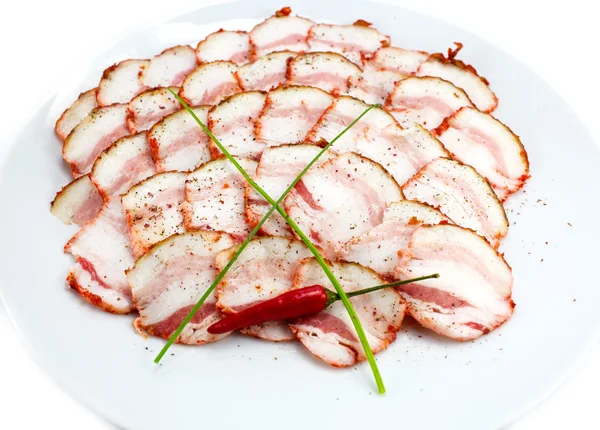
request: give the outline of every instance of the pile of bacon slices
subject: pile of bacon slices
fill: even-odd
[[[502,325],[513,313],[511,269],[497,249],[509,228],[502,202],[522,187],[529,176],[528,157],[517,135],[491,115],[498,99],[475,69],[455,58],[461,44],[446,56],[390,46],[390,38],[362,20],[350,25],[317,24],[283,9],[249,31],[219,31],[206,37],[195,50],[189,46],[175,46],[150,59],[123,61],[106,69],[97,87],[82,94],[58,119],[55,131],[63,142],[63,156],[76,178],[58,193],[51,210],[61,221],[82,226],[64,247],[75,259],[67,281],[84,299],[106,311],[123,314],[139,312],[134,326],[150,335],[168,338],[270,207],[250,186],[167,89],[173,88],[273,199],[277,198],[321,148],[373,103],[380,103],[347,132],[301,180],[283,202],[287,212],[331,262],[332,270],[347,292],[393,280],[439,273],[441,277],[352,298],[374,353],[394,341],[405,313],[436,333],[458,340],[472,340]],[[187,344],[205,344],[225,337],[208,334],[207,327],[227,315],[292,289],[317,284],[334,289],[304,244],[296,238],[280,215],[274,213],[177,340]],[[333,365],[348,366],[365,358],[351,320],[339,301],[317,315],[293,321],[272,322],[243,329],[244,334],[275,341],[298,338],[313,354]]]

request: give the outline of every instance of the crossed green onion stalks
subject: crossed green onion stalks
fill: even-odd
[[[249,175],[237,161],[202,122],[188,105],[173,91],[169,90],[229,160],[246,180],[271,206],[269,210],[250,233],[227,264],[171,336],[153,362],[159,363],[170,347],[176,340],[183,330],[229,270],[248,244],[275,210],[280,214],[306,245],[320,265],[337,292],[351,319],[373,373],[379,393],[385,393],[385,387],[372,351],[358,316],[342,287],[317,249],[305,234],[280,205],[287,195],[301,179],[304,175],[330,147],[372,109],[380,105],[371,105],[366,109],[348,126],[325,146],[306,166],[276,201],[263,190]]]

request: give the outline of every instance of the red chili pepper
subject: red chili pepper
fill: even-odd
[[[273,320],[282,320],[291,319],[314,314],[323,310],[327,305],[328,297],[327,290],[321,286],[317,285],[307,287],[293,290],[284,293],[276,297],[247,308],[237,313],[232,314],[221,320],[213,324],[208,328],[208,332],[212,334],[219,334],[226,333],[241,328]]]
[[[286,292],[276,297],[247,308],[237,313],[229,315],[223,319],[211,325],[207,330],[211,334],[222,334],[252,325],[258,324],[268,321],[287,320],[316,314],[322,311],[334,302],[340,299],[338,294],[319,285],[315,285]],[[439,278],[438,274],[386,284],[347,293],[348,298],[375,291],[383,288],[387,288],[432,278]]]

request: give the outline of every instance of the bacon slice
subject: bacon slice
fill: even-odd
[[[90,179],[88,175],[84,175],[74,180],[65,186],[57,193],[55,198],[51,204],[51,213],[65,224],[70,224],[74,223],[80,226],[83,226],[92,220],[97,215],[103,204],[103,200],[95,185]]]
[[[383,222],[367,233],[347,243],[338,254],[339,258],[346,261],[358,263],[373,270],[386,279],[393,279],[398,261],[397,252],[407,248],[414,231],[421,225],[426,224],[433,225],[443,223],[450,223],[452,222],[439,211],[427,205],[407,200],[403,200],[392,204],[384,211]]]
[[[125,217],[119,197],[115,197],[106,203],[95,218],[81,229],[65,246],[65,252],[73,255],[76,261],[67,278],[69,285],[79,293],[86,301],[106,311],[125,314],[134,310],[131,298],[131,292],[124,272],[133,265],[134,260],[129,247]]]
[[[311,142],[318,143],[322,141],[329,142],[349,125],[370,106],[363,101],[349,96],[342,96],[333,101],[307,136],[306,140]],[[337,151],[342,151],[348,148],[352,148],[351,151],[355,149],[356,143],[367,135],[376,135],[379,139],[388,129],[399,128],[397,123],[391,115],[383,109],[379,108],[374,108],[369,112],[340,138],[331,149]]]
[[[311,239],[316,244],[322,247],[330,259],[334,259],[335,255],[346,242],[367,232],[382,222],[384,210],[393,202],[403,199],[400,187],[379,164],[353,153],[346,153],[321,164],[306,174],[285,199],[284,204],[288,214]]]
[[[298,145],[283,145],[266,149],[260,158],[254,179],[273,199],[277,200],[298,175],[322,149],[314,145],[296,144]],[[245,192],[246,215],[251,227],[255,227],[270,209],[270,204],[247,183]],[[263,234],[275,236],[286,236],[293,237],[292,231],[279,213],[273,212],[260,230]],[[328,160],[334,156],[328,151],[321,156],[317,164]]]
[[[367,359],[353,324],[343,304],[338,300],[318,314],[290,321],[290,327],[296,336],[311,353],[331,365],[337,367],[350,366]],[[392,287],[349,299],[358,315],[373,353],[380,352],[396,339],[396,333],[400,328],[406,309],[406,304],[400,295]],[[383,284],[383,280],[372,271],[359,265],[350,263],[330,263],[330,267],[346,293],[361,289]],[[333,291],[336,291],[314,257],[303,261],[294,278],[294,289],[316,285],[320,285]]]
[[[471,66],[455,58],[462,47],[462,44],[457,44],[457,49],[453,50],[449,49],[447,58],[442,54],[433,54],[425,61],[420,66],[416,73],[417,76],[432,76],[441,78],[450,82],[459,88],[462,88],[476,107],[480,110],[486,112],[490,112],[494,110],[498,103],[498,99],[488,86],[488,81],[484,78],[478,75],[477,71]]]
[[[439,158],[449,156],[448,152],[440,142],[421,126],[416,125],[405,130],[400,130],[397,128],[391,129],[387,137],[393,144],[393,150],[392,157],[400,157],[404,158],[403,163],[407,163],[402,170],[398,168],[400,162],[383,158],[381,160],[381,164],[389,171],[390,171],[399,184],[405,183],[411,177],[410,175],[417,171],[431,161]],[[373,153],[371,155],[379,160],[379,153]],[[369,157],[370,152],[365,151],[365,156]]]
[[[303,141],[310,130],[333,100],[332,96],[326,92],[317,88],[298,86],[281,87],[271,91],[267,96],[263,112],[256,122],[256,137],[262,140],[269,146],[275,146],[283,144],[295,144]]]
[[[149,88],[177,86],[181,85],[187,75],[197,66],[197,62],[195,50],[189,46],[180,45],[166,49],[160,54],[151,59],[148,64],[144,67],[140,78],[143,85]]]
[[[227,158],[223,157],[207,163],[189,174],[185,188],[186,201],[183,206],[183,211],[185,219],[185,227],[189,230],[211,230],[227,232],[238,240],[243,240],[249,234],[249,227],[244,216],[244,194],[246,181]],[[247,158],[235,158],[249,175],[253,176],[256,169],[256,162]]]
[[[227,234],[200,231],[174,235],[155,246],[136,262],[134,267],[126,274],[131,287],[135,305],[141,316],[134,321],[135,326],[151,335],[164,338],[169,338],[216,278],[215,257],[218,252],[233,245],[233,241]],[[212,335],[207,332],[208,327],[222,318],[215,305],[216,295],[213,291],[177,339],[176,343],[191,344],[203,344],[217,341],[230,334]]]
[[[166,88],[157,88],[143,92],[129,102],[127,110],[127,125],[131,133],[137,133],[148,130],[156,123],[166,116],[180,109],[181,105],[174,95]],[[173,87],[171,88],[176,94],[179,88]]]
[[[522,188],[529,175],[529,163],[526,151],[517,135],[501,122],[490,115],[468,107],[464,107],[450,117],[434,132],[455,158],[474,167],[481,175],[487,178],[499,199],[503,201],[511,194]]]
[[[126,103],[146,89],[140,78],[143,69],[148,66],[149,60],[143,60],[127,59],[104,70],[103,75],[98,86],[97,97],[98,106],[105,106],[117,103]]]
[[[210,130],[226,149],[234,156],[247,157],[254,159],[259,159],[265,147],[265,143],[255,137],[255,121],[262,112],[266,97],[264,93],[256,91],[237,93],[223,101],[212,109],[208,115],[208,126]],[[209,145],[213,159],[223,155],[211,139]]]
[[[248,307],[273,298],[289,290],[292,286],[294,274],[299,267],[301,261],[312,254],[301,241],[278,237],[263,237],[252,240],[227,273],[219,285],[217,295],[217,307],[225,313],[236,313]],[[266,324],[262,324],[242,329],[242,333],[263,339],[275,341],[292,340],[294,337],[285,321],[275,321]],[[222,271],[240,247],[235,246],[217,254],[216,263],[218,270]]]
[[[122,196],[122,203],[126,215],[130,241],[133,254],[137,258],[144,254],[155,244],[174,234],[185,232],[181,210],[181,206],[185,198],[185,183],[187,174],[182,172],[167,172],[157,174],[139,183]]]
[[[299,52],[308,50],[308,46],[307,39],[309,30],[314,23],[313,21],[301,17],[279,14],[269,18],[255,26],[250,33],[251,53],[254,60],[272,52],[279,51],[294,51]]]
[[[295,338],[288,325],[286,322],[278,321],[268,321],[258,325],[252,325],[239,330],[244,335],[270,341],[277,342],[289,341]]]
[[[368,26],[359,24],[347,25],[316,24],[310,28],[308,39],[311,51],[330,51],[340,53],[349,60],[360,65],[364,59],[368,58],[379,49],[390,45],[390,37],[383,34],[375,29]]]
[[[419,66],[431,55],[425,52],[413,50],[407,50],[402,48],[389,46],[391,47],[384,47],[377,50],[372,58],[368,62],[367,67],[377,70],[394,71],[406,75],[411,75],[417,72]]]
[[[388,112],[380,108],[375,108],[370,111],[336,142],[330,149],[338,153],[356,152],[382,165],[394,178],[399,184],[403,184],[428,163],[435,159],[449,155],[440,142],[428,132],[419,126],[403,130]],[[330,141],[347,127],[369,106],[365,103],[349,96],[342,96],[334,102],[322,116],[306,138],[308,142]]]
[[[73,129],[95,108],[97,107],[96,94],[97,88],[94,88],[80,94],[78,98],[74,101],[72,105],[65,110],[57,121],[55,127],[55,131],[60,140],[64,142]]]
[[[461,108],[467,106],[473,106],[465,92],[451,83],[442,79],[433,77],[409,77],[397,83],[386,104],[386,108],[403,127],[408,127],[418,124],[429,130],[434,129],[440,125],[444,119],[452,115]]]
[[[126,124],[126,119],[127,105],[121,104],[116,104],[111,106],[95,108],[74,128],[65,141],[62,150],[64,160],[71,165],[73,176],[75,178],[89,173],[94,162],[99,154],[117,140],[129,134]]]
[[[422,226],[414,232],[407,250],[400,253],[397,274],[400,278],[409,278],[423,276],[433,273],[440,273],[440,278],[413,283],[398,287],[401,293],[408,303],[408,311],[420,324],[442,335],[461,341],[472,340],[495,329],[505,322],[512,315],[515,304],[511,299],[511,292],[513,280],[511,269],[502,256],[481,237],[470,230],[450,225]]]
[[[245,64],[250,61],[250,52],[249,33],[242,31],[225,31],[222,29],[209,35],[202,41],[198,45],[196,49],[196,56],[200,64],[219,60],[230,61],[239,65]]]
[[[359,76],[350,78],[350,84],[348,94],[369,104],[384,104],[394,89],[396,83],[406,76],[395,71],[377,70],[366,68]]]
[[[407,199],[414,200],[436,207],[458,225],[471,229],[483,236],[496,248],[501,240],[508,232],[508,223],[504,209],[486,180],[482,177],[471,167],[457,161],[441,158],[431,162],[402,187]]]
[[[288,74],[288,85],[305,85],[320,88],[325,91],[336,94],[345,93],[349,91],[349,83],[351,79],[356,79],[361,75],[362,71],[358,66],[339,54],[331,52],[314,52],[299,55],[289,62],[287,76]]]
[[[290,51],[283,51],[279,52],[275,52],[262,56],[252,63],[247,64],[239,68],[235,73],[237,79],[241,88],[246,91],[255,90],[268,91],[286,83],[287,65],[289,60],[295,57],[297,54]]]
[[[148,141],[151,147],[156,167],[158,172],[173,170],[182,171],[189,171],[210,160],[211,156],[208,144],[210,139],[186,109],[182,109],[165,117],[154,125],[147,133]],[[195,114],[204,124],[208,123],[208,106],[201,106],[192,109]]]
[[[184,79],[179,95],[189,106],[208,105],[215,105],[225,98],[231,95],[241,91],[234,73],[238,69],[234,62],[223,61],[217,61],[210,63],[204,63],[199,66]]]
[[[145,133],[141,133],[136,135],[123,137],[113,144],[99,156],[94,165],[90,174],[90,178],[96,186],[98,190],[105,200],[111,196],[121,194],[129,190],[132,186],[156,173],[155,167]]]

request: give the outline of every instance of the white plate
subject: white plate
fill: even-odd
[[[600,322],[596,315],[600,292],[594,281],[600,225],[596,219],[599,207],[596,187],[600,180],[600,158],[592,139],[571,110],[540,78],[510,56],[473,35],[445,23],[400,8],[356,1],[334,2],[307,0],[290,2],[294,12],[317,20],[349,23],[361,17],[391,36],[395,46],[441,52],[457,40],[466,44],[459,58],[475,65],[499,97],[500,105],[494,114],[520,135],[529,153],[532,177],[524,191],[511,198],[507,209],[512,229],[501,247],[514,271],[516,313],[504,327],[477,341],[463,344],[445,340],[411,325],[388,350],[376,356],[389,392],[378,396],[368,365],[338,371],[316,360],[296,343],[274,344],[236,336],[206,347],[174,347],[160,367],[151,362],[163,343],[157,339],[142,340],[130,327],[131,318],[108,315],[91,307],[66,288],[64,279],[71,260],[60,249],[75,229],[64,227],[49,213],[49,201],[70,176],[61,163],[60,146],[51,129],[59,114],[79,92],[95,85],[104,67],[127,57],[148,57],[175,43],[194,43],[219,27],[247,29],[283,5],[277,1],[239,2],[211,6],[182,16],[156,28],[137,33],[84,64],[54,98],[44,104],[11,147],[0,170],[2,245],[0,252],[0,283],[4,304],[36,359],[65,389],[93,409],[126,429],[241,427],[279,429],[384,427],[485,429],[500,427],[532,407],[557,387],[595,339]]]

